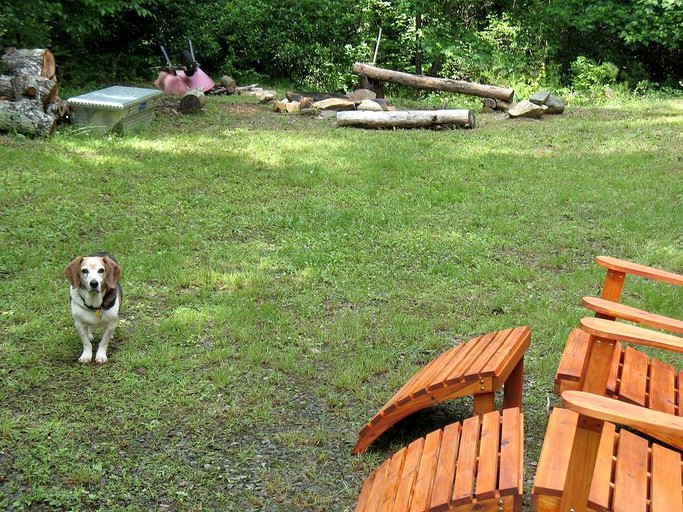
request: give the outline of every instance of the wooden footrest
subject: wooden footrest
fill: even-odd
[[[623,347],[618,342],[611,368],[605,395],[630,403],[672,414],[683,415],[683,371],[677,371],[671,366],[656,359],[651,359],[643,353],[630,347]],[[581,377],[584,373],[590,335],[581,329],[576,328],[570,333],[555,378],[555,390],[558,394],[570,390],[578,390]]]
[[[424,511],[470,511],[474,510],[521,511],[523,478],[523,416],[518,407],[472,417],[460,423],[454,423],[415,441],[395,454],[376,469],[364,482],[355,512],[389,511],[393,512]]]
[[[365,451],[376,438],[400,420],[422,409],[443,401],[474,394],[474,414],[483,414],[494,410],[494,393],[505,384],[503,408],[521,407],[523,375],[523,357],[530,344],[531,334],[529,327],[523,326],[483,335],[448,350],[426,365],[405,384],[359,433],[359,440],[352,452],[356,454]]]
[[[588,503],[590,511],[638,511],[649,512],[683,510],[683,467],[680,452],[658,445],[624,429],[618,431],[613,423],[605,422],[602,429]],[[532,512],[549,512],[558,510],[569,471],[581,471],[582,468],[568,468],[570,456],[579,418],[577,413],[564,409],[556,408],[551,415],[537,468],[532,494]],[[577,503],[576,510],[581,508]]]

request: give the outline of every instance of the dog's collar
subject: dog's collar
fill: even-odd
[[[115,289],[110,289],[104,294],[102,302],[100,307],[96,308],[87,304],[84,297],[79,292],[78,295],[81,300],[82,304],[79,304],[82,308],[94,312],[97,318],[100,318],[102,310],[109,310],[115,305],[117,297],[118,292],[117,288],[113,288]]]

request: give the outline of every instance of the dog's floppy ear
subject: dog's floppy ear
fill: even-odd
[[[79,256],[70,262],[64,269],[64,273],[73,288],[77,288],[81,285],[80,272],[80,267],[83,260],[83,256]]]
[[[118,282],[121,274],[121,269],[118,263],[108,256],[105,256],[103,259],[105,267],[105,282],[108,288],[112,289],[116,288]]]

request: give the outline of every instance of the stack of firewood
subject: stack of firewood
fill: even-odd
[[[2,73],[0,77],[0,131],[21,133],[32,136],[45,136],[53,133],[57,120],[68,116],[68,104],[60,100],[54,55],[47,49],[25,49],[7,48],[0,58]]]

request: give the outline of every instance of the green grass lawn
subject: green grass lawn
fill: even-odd
[[[492,330],[528,324],[533,332],[525,370],[528,491],[553,395],[551,382],[566,336],[582,315],[581,296],[599,292],[604,273],[593,258],[602,253],[683,272],[683,98],[623,100],[597,108],[569,108],[564,115],[536,121],[511,121],[498,114],[477,115],[476,131],[367,131],[335,128],[333,121],[273,113],[249,98],[208,97],[203,114],[190,116],[158,115],[150,131],[122,137],[95,137],[65,128],[49,141],[0,135],[0,510],[256,510],[303,511],[352,510],[362,482],[376,465],[415,436],[470,415],[465,400],[432,408],[390,430],[363,456],[350,455],[359,429],[417,369],[453,344]],[[73,257],[99,250],[114,252],[123,268],[124,305],[106,366],[83,366],[74,362],[82,350],[70,316],[64,267]],[[633,302],[679,318],[683,292],[636,282],[628,289]]]

